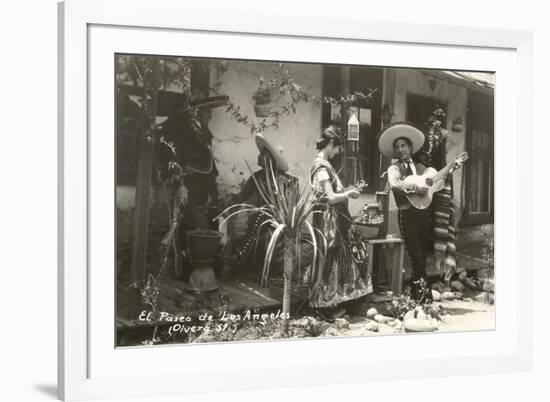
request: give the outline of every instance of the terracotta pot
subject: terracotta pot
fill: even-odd
[[[255,113],[257,117],[268,117],[271,112],[271,104],[255,104],[254,107]]]
[[[463,130],[463,124],[461,123],[453,123],[452,126],[452,131],[455,132],[462,132]]]
[[[220,241],[222,236],[221,233],[213,231],[187,231],[188,245],[188,251],[192,270],[186,288],[193,291],[201,292],[214,290],[218,288],[215,275],[212,264],[218,254]]]
[[[380,233],[381,225],[382,224],[357,224],[356,226],[359,232],[361,237],[364,239],[374,239],[378,237]]]
[[[216,258],[222,234],[214,231],[187,231],[188,241],[188,248],[190,255],[192,261],[211,262]]]

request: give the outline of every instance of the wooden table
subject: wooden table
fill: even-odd
[[[364,239],[367,246],[367,251],[369,255],[368,270],[368,275],[372,278],[373,267],[374,263],[374,251],[376,246],[384,249],[390,247],[395,247],[396,249],[392,254],[391,258],[385,261],[390,264],[391,270],[391,289],[394,295],[399,295],[402,293],[403,283],[403,269],[405,249],[404,239],[396,238],[389,239],[383,238],[378,239]]]

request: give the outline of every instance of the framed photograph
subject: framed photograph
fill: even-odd
[[[69,0],[59,4],[59,396],[64,400],[158,396],[174,394],[529,370],[531,366],[531,221],[529,215],[531,140],[531,36],[528,32],[295,17],[295,24],[272,15],[236,14],[220,16],[170,0],[134,4],[124,1]]]

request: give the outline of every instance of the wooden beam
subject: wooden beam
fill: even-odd
[[[146,265],[147,247],[151,198],[151,182],[153,165],[155,141],[155,120],[157,105],[159,62],[158,58],[150,57],[146,63],[143,75],[146,82],[144,86],[144,99],[149,100],[144,103],[143,114],[143,123],[138,141],[138,165],[137,170],[132,249],[131,278],[132,283],[144,280],[146,273]],[[136,318],[141,306],[141,299],[138,288],[132,287],[129,303],[129,310],[130,318]]]

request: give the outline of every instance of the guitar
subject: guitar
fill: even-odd
[[[415,175],[407,176],[404,180],[404,184],[413,184],[417,187],[428,187],[428,191],[424,194],[418,194],[413,190],[409,191],[405,191],[408,200],[416,209],[425,209],[430,206],[433,198],[433,194],[441,190],[444,186],[446,176],[453,173],[457,169],[461,167],[462,165],[468,158],[467,152],[463,152],[458,155],[454,162],[450,163],[438,172],[438,171],[431,167],[426,169],[422,175]]]

